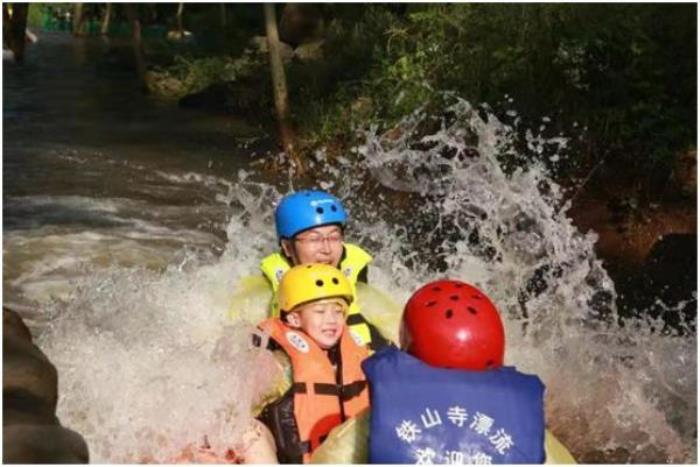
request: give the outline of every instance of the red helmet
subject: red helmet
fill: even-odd
[[[505,345],[505,337],[504,328],[497,309],[487,296],[474,287],[464,282],[452,280],[439,280],[425,285],[413,294],[405,306],[402,325],[402,346],[410,353],[430,365],[445,368],[456,368],[472,370],[482,370],[502,367]]]

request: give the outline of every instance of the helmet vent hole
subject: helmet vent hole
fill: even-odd
[[[493,368],[494,366],[494,361],[492,360],[487,360],[485,366],[487,368]]]
[[[477,295],[472,295],[472,298],[479,300],[481,299],[481,296]]]
[[[453,310],[451,309],[447,309],[445,313],[445,317],[449,319],[452,318],[453,314]]]
[[[458,295],[454,295],[450,296],[450,298],[452,301],[457,301],[459,300],[459,296]]]
[[[431,301],[427,302],[425,306],[427,307],[431,307],[435,305],[438,302],[434,301]]]
[[[316,211],[318,214],[323,214],[324,211],[322,207],[318,207],[317,206]]]
[[[458,283],[454,285],[456,286],[455,287],[459,289],[460,288],[462,288],[462,284]]]
[[[331,205],[330,209],[332,210],[330,211],[337,212],[337,207],[335,205]]]
[[[477,310],[474,308],[470,306],[468,306],[467,309],[471,314],[475,315],[477,314]]]
[[[315,282],[316,286],[321,287],[325,284],[324,283],[323,280],[320,279]]]
[[[440,292],[441,290],[441,288],[439,287],[433,287],[432,291],[433,290],[435,292]]]
[[[334,277],[332,279],[333,284],[338,285],[339,283],[339,282],[338,278]]]
[[[308,270],[309,269],[313,267],[312,264],[310,264],[306,266]]]

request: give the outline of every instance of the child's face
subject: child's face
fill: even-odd
[[[287,320],[290,326],[301,329],[313,339],[314,339],[321,348],[328,349],[334,346],[340,339],[345,326],[345,316],[348,306],[345,300],[338,298],[332,298],[301,305],[292,311],[287,316]]]
[[[343,250],[343,233],[341,228],[336,225],[328,225],[314,228],[300,233],[291,240],[283,240],[282,247],[286,255],[292,259],[296,265],[314,263],[320,263],[337,267],[341,258]]]

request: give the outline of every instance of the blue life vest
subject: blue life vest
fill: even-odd
[[[545,459],[544,441],[545,431],[543,403],[544,385],[537,376],[520,373],[513,367],[504,367],[495,370],[473,371],[434,368],[406,353],[393,348],[387,348],[379,351],[363,362],[362,367],[370,383],[371,412],[369,458],[369,463],[427,463],[492,464],[543,463]]]

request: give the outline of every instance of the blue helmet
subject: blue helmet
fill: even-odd
[[[276,208],[275,219],[278,239],[291,238],[300,232],[312,228],[330,224],[338,224],[345,226],[347,219],[347,215],[340,200],[334,196],[319,190],[303,190],[284,197]]]

